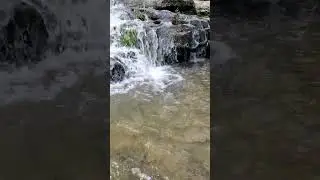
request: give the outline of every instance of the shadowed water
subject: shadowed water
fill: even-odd
[[[320,67],[319,60],[320,41],[319,30],[319,16],[311,13],[298,19],[287,17],[267,17],[261,20],[254,20],[217,17],[215,23],[216,40],[224,43],[228,48],[221,48],[220,62],[227,62],[222,69],[214,68],[213,73],[215,78],[211,80],[215,83],[213,87],[214,97],[213,101],[216,105],[212,112],[214,116],[213,121],[217,131],[214,135],[217,149],[215,178],[220,179],[298,179],[319,179],[319,150],[320,146],[319,131],[319,87],[320,77],[319,71]],[[221,57],[229,55],[230,48],[235,57],[223,59],[228,61],[223,61]]]

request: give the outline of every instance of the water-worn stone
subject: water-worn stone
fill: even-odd
[[[8,20],[6,24],[1,28],[0,49],[0,61],[5,63],[20,65],[32,61],[32,62],[39,61],[41,57],[46,49],[48,38],[48,32],[41,14],[37,10],[37,9],[30,5],[22,2],[17,4],[13,8],[13,14]]]
[[[196,17],[192,17],[183,15],[178,15],[172,20],[174,25],[169,28],[162,27],[162,31],[158,31],[158,37],[172,37],[174,40],[174,45],[176,48],[176,53],[172,55],[176,55],[176,61],[172,61],[171,58],[167,63],[177,62],[181,63],[182,62],[188,62],[191,58],[198,57],[208,57],[209,55],[207,49],[209,45],[208,41],[209,39],[209,33],[210,29],[209,24],[206,19],[200,19]]]
[[[107,6],[107,2],[103,0],[91,1],[76,1],[72,0],[58,1],[24,0],[2,0],[0,8],[0,62],[11,63],[21,65],[31,62],[37,62],[43,59],[47,51],[51,51],[58,54],[67,49],[74,51],[86,51],[90,48],[105,48],[109,35],[106,30],[109,23],[100,18],[101,12],[106,12]]]
[[[113,82],[117,82],[121,81],[125,78],[125,74],[126,70],[125,67],[119,60],[115,59],[111,59],[110,62],[110,80]]]
[[[210,14],[210,1],[196,0],[194,1],[197,14],[203,16],[209,16]]]
[[[133,7],[138,8],[136,7],[143,8],[153,8],[159,10],[168,10],[172,12],[176,12],[176,11],[187,14],[196,14],[197,11],[196,10],[194,0],[122,0],[117,3],[120,3],[127,5],[125,6]]]
[[[201,18],[197,16],[174,13],[167,10],[141,9],[138,8],[134,10],[146,15],[146,18],[154,23],[149,26],[156,30],[159,46],[163,47],[167,46],[172,43],[172,50],[164,52],[159,52],[159,54],[163,55],[166,63],[187,62],[194,57],[209,57],[209,46],[210,32],[209,19]],[[164,49],[168,49],[170,46]],[[157,23],[153,22],[157,21]]]
[[[196,14],[196,10],[194,1],[192,0],[161,0],[156,4],[155,9],[162,10],[168,10],[172,12],[179,12],[187,14]]]
[[[140,8],[140,6],[132,7],[132,1],[128,0],[123,0],[124,6],[117,6],[112,9],[120,13],[120,20],[123,14],[124,15],[123,19],[128,20],[121,23],[121,25],[113,27],[111,37],[111,42],[117,46],[123,47],[126,51],[125,53],[121,50],[118,52],[114,52],[111,56],[116,58],[111,58],[110,75],[112,81],[121,81],[124,77],[128,77],[135,72],[130,73],[130,69],[124,66],[129,66],[139,61],[139,60],[144,61],[144,56],[140,59],[134,56],[130,57],[122,56],[121,51],[125,54],[129,52],[136,53],[137,50],[144,54],[146,59],[157,65],[180,63],[187,63],[196,58],[209,58],[210,51],[209,44],[210,37],[209,34],[210,32],[209,19],[195,15],[189,15],[178,12],[173,12],[173,9],[163,8],[156,9],[152,8]],[[137,32],[136,41],[132,47],[135,49],[127,49],[126,45],[121,42],[121,38],[128,29],[133,29]],[[175,3],[179,1],[159,1],[159,3]],[[115,66],[116,61],[121,63],[123,67],[120,65]],[[130,16],[134,16],[134,20]]]

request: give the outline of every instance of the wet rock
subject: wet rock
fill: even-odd
[[[192,0],[160,0],[155,7],[155,9],[160,10],[168,10],[172,12],[180,12],[186,14],[196,14],[196,10],[194,1]]]
[[[124,80],[126,72],[125,67],[119,60],[111,60],[110,65],[110,78],[111,82],[119,82],[123,80]]]
[[[130,7],[141,8],[153,8],[157,10],[167,10],[173,12],[178,12],[176,11],[186,14],[196,14],[196,10],[194,1],[192,0],[147,0],[149,1],[143,0],[121,0],[120,2]]]
[[[37,10],[37,9],[30,5],[25,3],[21,3],[14,6],[12,15],[9,19],[7,23],[1,28],[0,49],[0,61],[5,62],[11,64],[22,65],[29,62],[35,62],[40,61],[46,49],[49,35],[45,24],[42,16]]]
[[[210,1],[204,1],[196,0],[194,1],[197,14],[197,15],[204,16],[209,16],[210,14]]]
[[[121,13],[127,12],[128,8],[135,17],[136,21],[127,21],[120,25],[118,32],[111,36],[111,42],[118,41],[127,29],[136,29],[137,35],[137,40],[133,47],[139,49],[140,52],[145,55],[148,60],[158,65],[178,63],[187,63],[196,58],[209,58],[210,51],[209,45],[210,33],[209,18],[199,17],[195,15],[190,15],[172,12],[174,10],[163,7],[169,7],[169,3],[177,3],[178,1],[160,1],[157,3],[168,3],[157,9],[149,8],[130,7],[122,6]],[[116,66],[112,66],[110,70],[111,72],[111,81],[121,81],[123,78],[123,68],[126,76],[130,77],[133,72],[129,68],[127,73],[126,71],[126,67],[121,68],[121,64]],[[118,52],[116,52],[114,56],[122,60],[123,64],[130,66],[129,64],[139,61],[136,57],[127,57]],[[117,44],[124,47],[126,46],[120,40]],[[131,20],[131,18],[127,17],[125,19]],[[120,71],[120,78],[117,76]],[[116,62],[119,60],[115,59],[113,60]],[[183,1],[183,3],[187,3],[187,1]],[[194,4],[192,0],[193,5],[192,6],[194,9]]]
[[[182,16],[176,15],[176,17],[172,19],[174,25],[169,27],[163,26],[158,28],[157,33],[159,39],[167,39],[168,42],[172,41],[174,47],[173,51],[165,55],[168,57],[166,63],[173,63],[177,62],[180,63],[189,62],[193,58],[209,57],[209,51],[207,50],[209,47],[209,31],[210,29],[209,24],[206,19],[201,19],[194,17],[186,16]]]

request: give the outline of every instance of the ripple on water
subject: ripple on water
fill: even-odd
[[[138,168],[144,173],[149,175],[154,179],[209,179],[210,159],[210,142],[209,89],[209,70],[208,65],[183,68],[175,68],[176,72],[180,73],[183,79],[177,86],[174,85],[158,93],[152,93],[152,89],[149,89],[143,86],[137,87],[126,94],[119,94],[111,97],[111,115],[111,160],[119,165],[120,173],[119,178],[128,179],[129,174],[131,174],[131,168]],[[150,97],[145,101],[146,93]]]

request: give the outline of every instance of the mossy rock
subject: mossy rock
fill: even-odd
[[[142,20],[140,21],[145,21],[146,19],[146,15],[143,13],[137,10],[136,11],[135,9],[134,14],[136,18]]]
[[[210,11],[200,10],[198,11],[197,12],[197,16],[202,17],[210,17]]]
[[[120,38],[120,42],[123,46],[130,47],[134,47],[137,43],[137,31],[134,29],[128,29],[124,31]]]

